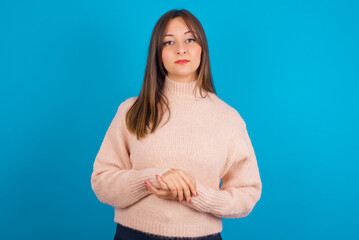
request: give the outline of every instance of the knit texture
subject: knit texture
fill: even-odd
[[[91,186],[99,201],[114,207],[115,212],[114,221],[128,227],[151,234],[173,237],[198,237],[217,233],[223,231],[222,218],[242,218],[247,216],[261,197],[262,185],[254,149],[248,134],[245,122],[237,111],[222,100],[214,93],[202,92],[206,97],[202,98],[198,89],[194,93],[194,88],[197,81],[186,83],[177,82],[165,76],[164,92],[169,100],[170,113],[170,119],[165,125],[169,112],[166,111],[157,130],[143,139],[139,140],[128,131],[125,122],[126,113],[138,97],[130,97],[121,103],[106,133],[94,162],[91,178]],[[156,187],[160,187],[156,179],[156,174],[161,175],[172,168],[181,169],[195,179],[198,196],[191,197],[193,203],[189,204],[184,200],[182,204],[177,200],[162,199],[151,193],[145,186],[145,180],[149,179]]]

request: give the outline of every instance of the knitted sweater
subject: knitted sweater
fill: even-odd
[[[195,96],[193,89],[197,81],[186,83],[177,82],[165,76],[164,93],[168,97],[171,114],[169,122],[165,123],[168,117],[168,111],[166,111],[157,130],[143,139],[137,140],[136,136],[129,132],[125,124],[125,116],[127,111],[138,97],[130,97],[121,103],[106,133],[93,165],[93,172],[91,176],[91,185],[93,190],[100,202],[114,207],[114,221],[123,225],[146,233],[174,237],[197,237],[222,232],[222,218],[243,218],[250,213],[261,196],[262,186],[255,154],[244,121],[236,110],[220,99],[212,92],[206,98],[202,98],[198,89]],[[156,178],[156,174],[161,175],[172,168],[181,169],[192,177],[196,182],[196,189],[199,196],[193,196],[190,204],[184,200],[181,204],[178,200],[163,199],[158,197],[145,187],[145,180],[149,179],[156,187],[160,188]]]

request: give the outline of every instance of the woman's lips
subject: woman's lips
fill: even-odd
[[[188,60],[179,60],[174,63],[183,64],[184,64],[190,61]]]

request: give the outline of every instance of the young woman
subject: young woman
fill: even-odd
[[[243,218],[250,213],[261,196],[262,186],[255,154],[245,124],[238,111],[221,100],[215,93],[211,74],[207,41],[204,31],[198,19],[186,10],[170,10],[162,16],[155,25],[151,39],[143,85],[139,96],[128,98],[120,104],[105,136],[94,163],[91,179],[91,186],[99,201],[115,208],[114,220],[117,224],[115,239],[221,239],[222,218]]]

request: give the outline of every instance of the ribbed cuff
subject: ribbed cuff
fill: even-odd
[[[145,169],[137,170],[133,170],[131,174],[129,175],[128,180],[128,186],[130,190],[131,193],[135,195],[139,194],[143,194],[145,192],[149,194],[151,192],[145,186],[145,181],[148,179],[152,184],[158,188],[160,188],[160,186],[157,181],[156,176],[157,175],[161,175],[166,172],[172,169],[168,168],[164,169],[156,168],[147,168]]]
[[[220,193],[221,190],[216,190],[209,187],[207,187],[202,184],[196,179],[196,189],[198,193],[198,196],[195,196],[191,197],[191,202],[190,204],[185,201],[182,203],[200,212],[209,213],[211,213],[215,215],[220,215],[220,214],[223,210],[223,206],[225,206],[226,202],[226,193]]]

